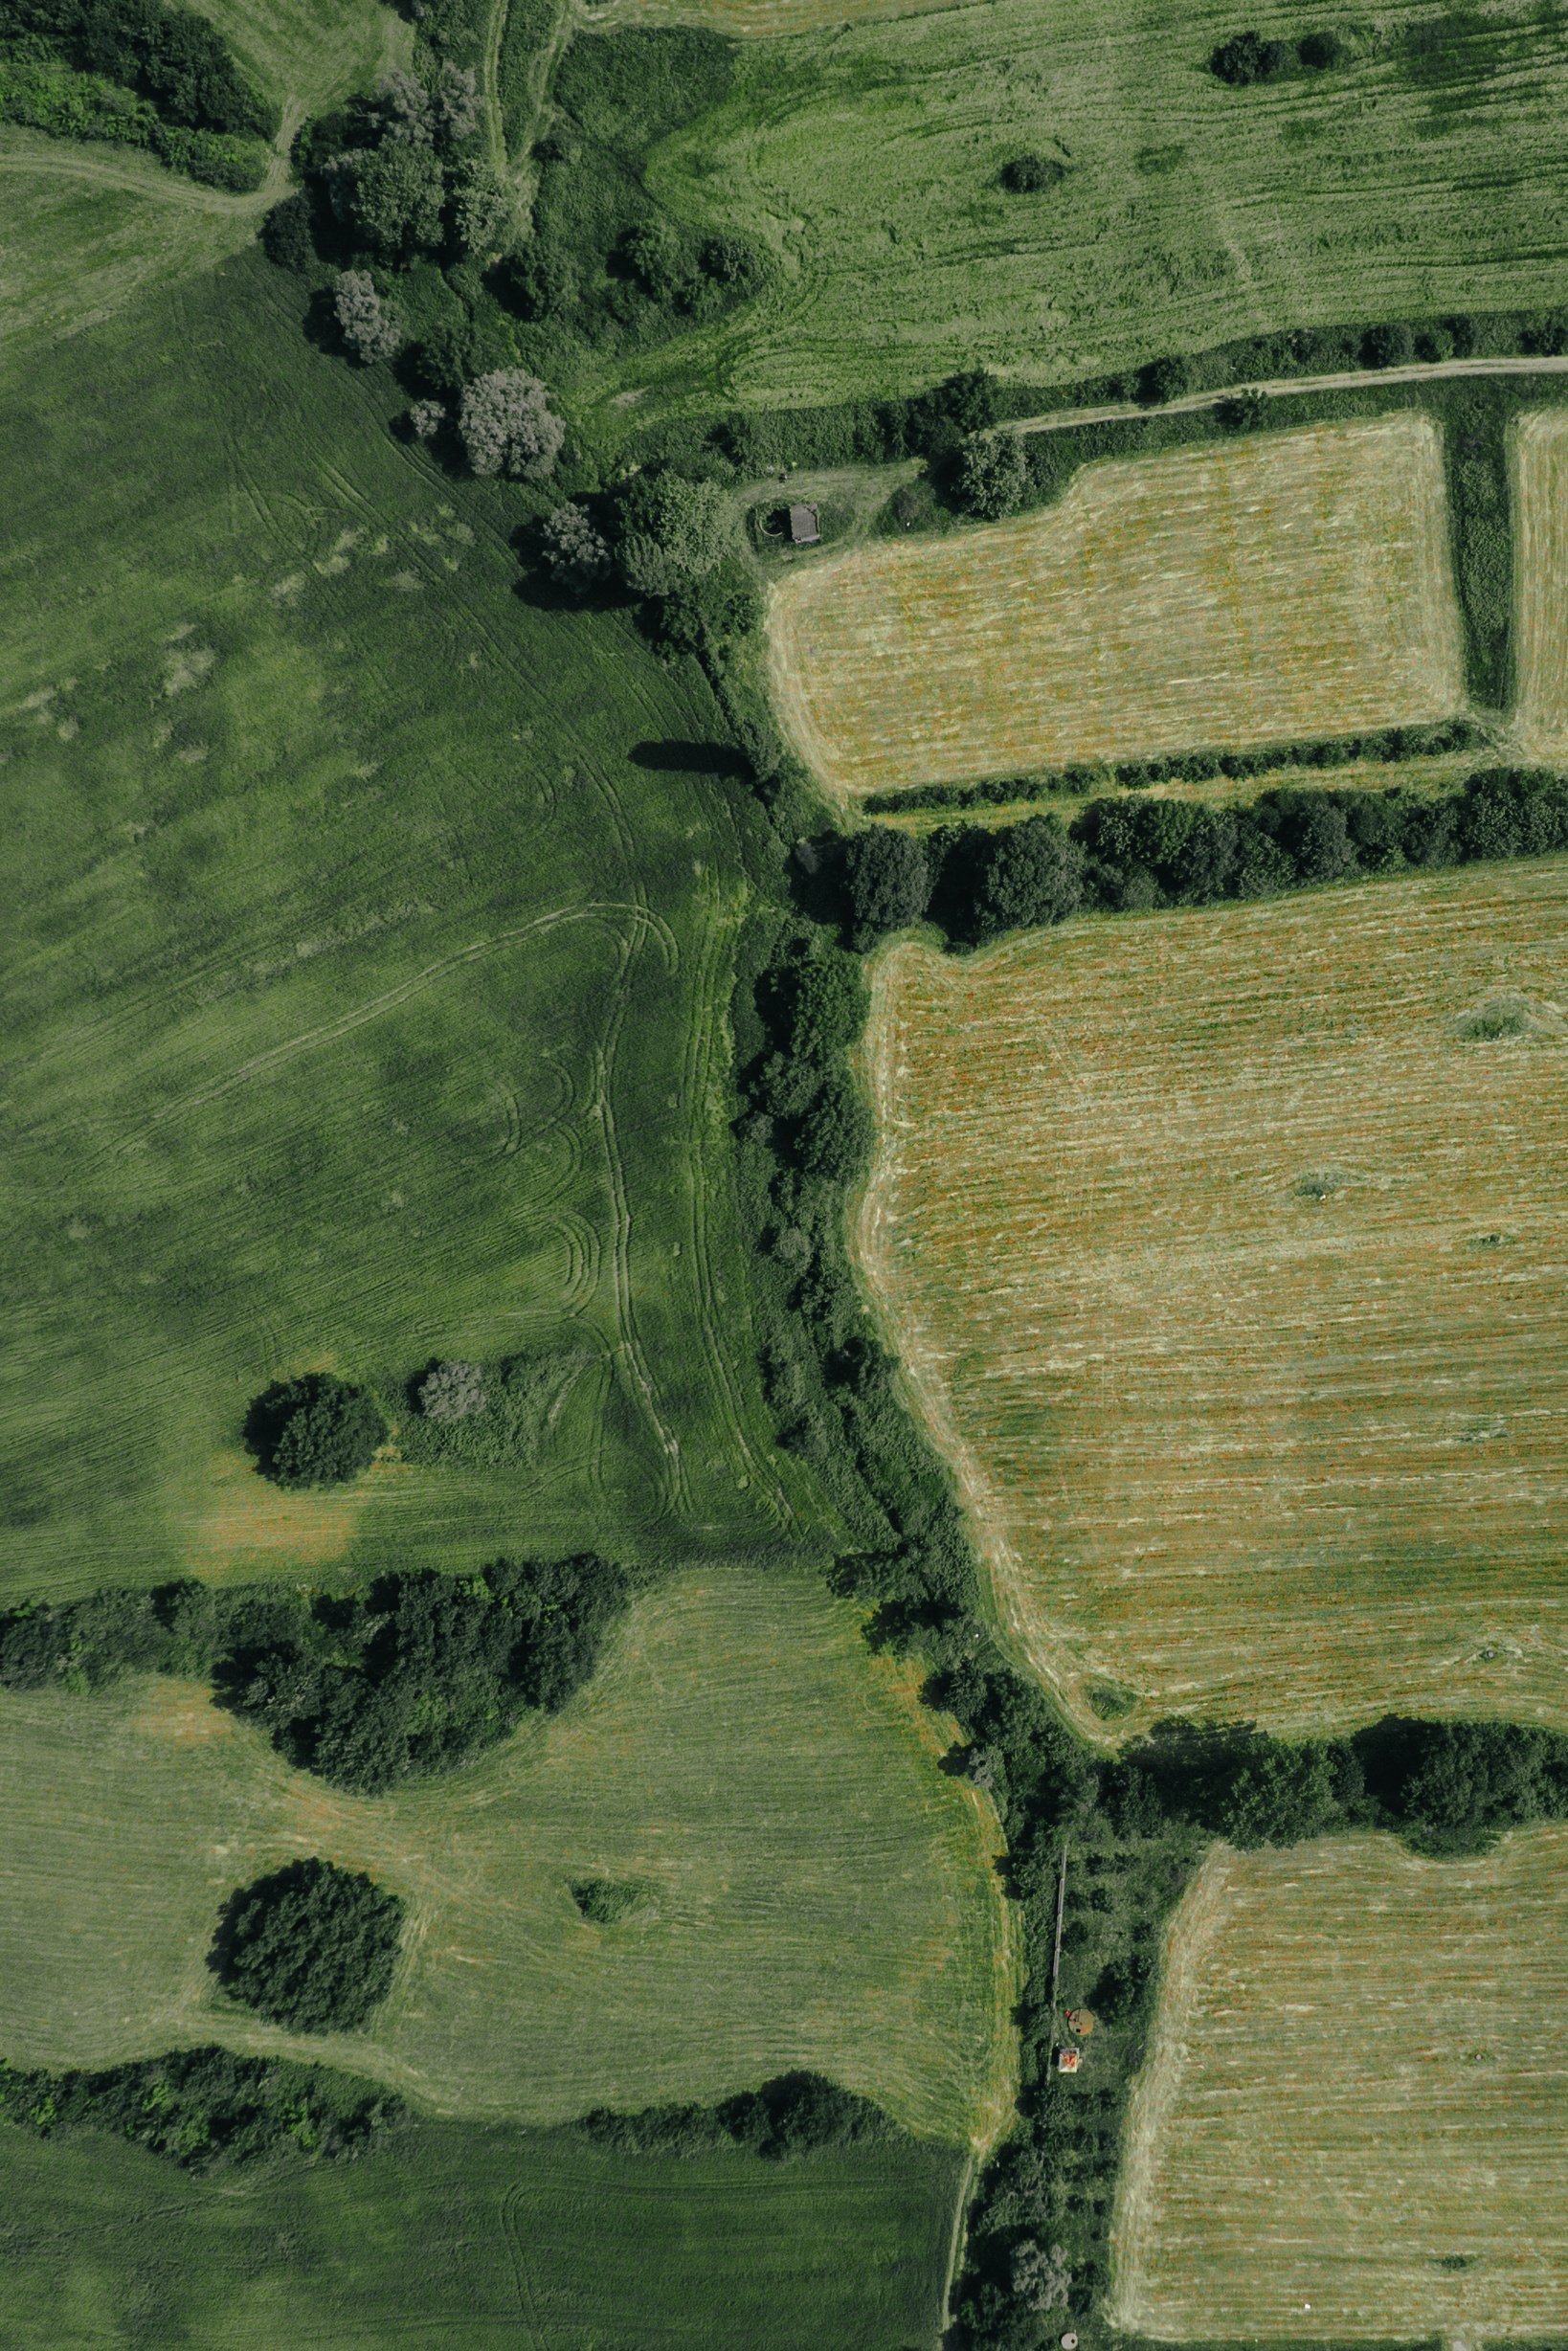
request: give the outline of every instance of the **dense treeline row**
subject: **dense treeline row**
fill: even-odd
[[[1568,779],[1545,771],[1499,769],[1473,773],[1456,793],[1424,796],[1398,788],[1382,791],[1276,787],[1244,807],[1216,806],[1175,797],[1093,799],[1067,827],[1046,812],[996,831],[976,826],[942,827],[924,838],[874,827],[831,845],[818,901],[830,905],[836,881],[846,932],[862,949],[888,931],[928,918],[960,948],[984,944],[1014,929],[1051,925],[1081,909],[1119,911],[1261,897],[1319,883],[1548,853],[1568,848]]]
[[[743,944],[733,1010],[742,1110],[735,1127],[743,1210],[756,1237],[752,1274],[764,1384],[781,1443],[810,1461],[851,1530],[834,1582],[869,1608],[868,1638],[923,1661],[926,1697],[961,1726],[946,1765],[990,1794],[1006,1825],[1008,1893],[1017,1905],[1026,1977],[1019,2006],[1022,2078],[1017,2128],[985,2169],[970,2211],[954,2340],[969,2351],[1026,2351],[1070,2328],[1087,2348],[1102,2340],[1096,2308],[1109,2282],[1109,2229],[1126,2102],[1153,2017],[1162,1925],[1216,1833],[1251,1846],[1358,1827],[1386,1827],[1434,1855],[1472,1850],[1505,1828],[1568,1814],[1568,1739],[1529,1727],[1388,1719],[1347,1739],[1288,1741],[1244,1726],[1163,1724],[1114,1758],[1088,1750],[999,1650],[979,1595],[979,1571],[947,1470],[906,1411],[893,1364],[869,1322],[845,1255],[846,1198],[869,1159],[872,1123],[846,1066],[867,1003],[859,957],[839,940],[866,944],[931,902],[926,849],[909,835],[871,827],[841,845],[809,843],[795,861],[797,910],[765,906]],[[1259,827],[1296,879],[1324,852],[1335,873],[1366,869],[1384,854],[1503,855],[1568,841],[1568,789],[1551,778],[1483,777],[1418,817],[1403,795],[1275,795]],[[1101,802],[1076,840],[1045,817],[1012,829],[1024,845],[995,868],[1005,834],[936,841],[937,879],[950,850],[979,864],[969,868],[968,932],[1028,919],[1053,919],[1091,875],[1106,903],[1124,902],[1134,865],[1174,897],[1199,884],[1201,867],[1179,860],[1190,803],[1136,799]],[[798,815],[789,765],[718,674],[786,838]],[[1099,2028],[1079,2072],[1057,2071],[1065,2007],[1089,2006]],[[1064,1846],[1071,1850],[1060,1998],[1051,1997],[1057,1890]]]
[[[631,1586],[622,1570],[589,1554],[549,1562],[498,1562],[463,1580],[429,1571],[383,1578],[363,1593],[331,1598],[263,1582],[219,1590],[190,1580],[146,1591],[107,1588],[75,1602],[34,1604],[0,1616],[0,1688],[97,1687],[129,1668],[208,1678],[222,1704],[258,1724],[289,1761],[348,1789],[373,1794],[409,1776],[448,1769],[509,1735],[527,1710],[557,1711],[592,1675],[607,1632],[626,1607]]]
[[[596,2143],[624,2153],[696,2156],[735,2144],[771,2161],[788,2161],[817,2152],[896,2141],[905,2135],[882,2108],[813,2072],[801,2071],[782,2075],[713,2106],[666,2104],[628,2115],[601,2108],[583,2116],[579,2128]]]
[[[245,2057],[210,2045],[95,2071],[17,2068],[0,2061],[0,2116],[43,2137],[88,2129],[115,2134],[197,2172],[246,2164],[268,2157],[323,2161],[356,2158],[406,2118],[407,2111],[398,2097],[335,2070],[280,2060]]]
[[[1112,786],[1133,791],[1172,782],[1253,778],[1290,767],[1321,770],[1365,762],[1398,763],[1474,751],[1486,742],[1486,730],[1474,721],[1457,719],[1435,725],[1386,728],[1366,732],[1282,742],[1243,751],[1211,746],[1163,756],[1066,767],[1060,770],[971,784],[942,783],[883,791],[869,795],[863,803],[867,815],[891,814],[907,810],[968,809],[1102,792]]]

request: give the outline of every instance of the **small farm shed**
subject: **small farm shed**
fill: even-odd
[[[791,540],[796,547],[819,544],[818,509],[813,504],[792,504],[789,508],[789,524]]]
[[[1063,2074],[1074,2073],[1079,2070],[1081,2059],[1081,2050],[1075,2047],[1064,2047],[1057,2051],[1057,2071]]]

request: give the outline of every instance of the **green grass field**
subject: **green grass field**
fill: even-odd
[[[0,1382],[0,1434],[9,1472],[0,1586],[14,1593],[276,1566],[357,1575],[414,1559],[457,1567],[520,1542],[682,1555],[813,1539],[820,1507],[774,1463],[756,1384],[726,1133],[729,959],[759,817],[744,789],[681,765],[724,729],[695,665],[659,666],[624,616],[541,611],[517,597],[516,494],[446,476],[387,431],[394,389],[322,355],[302,337],[298,289],[256,257],[202,287],[147,300],[127,322],[34,369],[4,411],[11,487],[0,684],[0,771],[9,815],[3,982],[8,1001],[4,1299],[10,1340]],[[572,1374],[536,1461],[491,1468],[381,1464],[349,1494],[286,1497],[264,1485],[238,1444],[246,1400],[275,1377],[319,1363],[376,1380],[396,1409],[402,1382],[434,1354],[558,1353]]]
[[[1161,0],[997,0],[744,44],[732,93],[722,107],[655,151],[649,184],[679,213],[763,238],[779,263],[773,290],[727,323],[619,369],[616,385],[650,382],[684,404],[773,405],[904,392],[971,365],[1046,382],[1255,331],[1335,321],[1557,301],[1568,257],[1568,29],[1557,11],[1471,6],[1439,12],[1425,0],[1379,11],[1377,49],[1355,66],[1244,92],[1226,89],[1204,69],[1211,46],[1244,22],[1270,34],[1301,31],[1300,11],[1207,0],[1174,13]],[[997,173],[1019,151],[1042,151],[1070,167],[1056,190],[1020,198],[1001,191]],[[1310,23],[1365,30],[1365,11],[1330,0]]]
[[[594,2107],[720,2096],[798,2065],[823,2071],[881,2102],[913,2129],[954,2144],[994,2138],[1007,2116],[1014,1985],[988,1823],[975,1793],[934,1769],[942,1735],[903,1670],[865,1652],[855,1609],[831,1600],[815,1573],[714,1571],[673,1579],[641,1602],[592,1684],[555,1721],[537,1719],[465,1772],[378,1799],[348,1798],[285,1766],[260,1737],[189,1686],[140,1678],[96,1700],[52,1692],[0,1703],[0,2051],[24,2063],[99,2064],[208,2039],[318,2057],[375,2075],[436,2113],[552,2124]],[[235,1887],[289,1859],[314,1853],[370,1872],[406,1897],[411,1914],[393,1992],[364,2036],[289,2036],[218,1996],[205,1961],[220,1903]],[[590,1875],[642,1883],[644,1903],[614,1927],[585,1922],[569,1887]]]
[[[153,2158],[108,2139],[46,2143],[0,2131],[0,2337],[18,2351],[165,2351],[175,2343],[223,2351],[380,2351],[391,2343],[511,2351],[686,2351],[697,2339],[713,2351],[927,2351],[935,2343],[963,2159],[939,2147],[831,2155],[779,2166],[741,2153],[686,2160],[607,2156],[571,2136],[426,2124],[360,2164],[191,2183]]]

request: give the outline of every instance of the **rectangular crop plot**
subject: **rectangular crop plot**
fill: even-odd
[[[930,1427],[964,1479],[1006,1623],[1091,1730],[1095,1713],[1133,1729],[1165,1712],[1256,1717],[1278,1729],[1358,1722],[1385,1709],[1568,1719],[1568,860],[1374,883],[1244,906],[1077,923],[961,961],[905,945],[882,964],[868,1048],[881,1144],[860,1223],[860,1252]]]
[[[1568,414],[1553,410],[1521,416],[1514,447],[1518,621],[1517,730],[1523,747],[1533,759],[1558,760],[1568,751]]]
[[[1331,1839],[1285,1852],[1213,1854],[1174,1922],[1164,1993],[1151,2058],[1134,2096],[1116,2217],[1116,2324],[1158,2340],[1541,2338],[1568,2328],[1568,1833],[1554,1827],[1514,1835],[1495,1856],[1460,1864],[1421,1862],[1389,1838]]]
[[[1440,443],[1431,421],[1409,411],[1362,423],[1320,427],[1161,457],[1088,466],[1053,509],[959,535],[878,544],[795,571],[774,594],[769,629],[772,680],[777,707],[799,750],[842,803],[885,787],[974,778],[1083,760],[1156,752],[1221,741],[1239,746],[1446,716],[1463,704],[1460,632],[1451,576]]]

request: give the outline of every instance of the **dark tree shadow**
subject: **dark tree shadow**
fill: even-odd
[[[628,755],[634,765],[650,772],[711,776],[750,783],[753,780],[752,765],[739,747],[715,743],[668,739],[641,741],[633,746]]]

